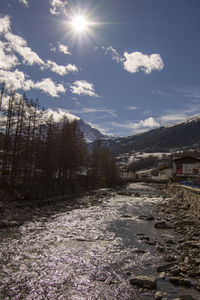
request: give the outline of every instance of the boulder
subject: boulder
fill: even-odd
[[[175,264],[173,263],[169,263],[158,267],[157,270],[157,272],[161,272],[170,270],[171,268],[175,266]]]
[[[165,221],[162,221],[155,223],[155,226],[154,224],[155,228],[162,229],[171,229],[174,227],[170,224],[165,222]]]
[[[166,294],[163,293],[158,291],[159,292],[157,292],[154,294],[154,298],[157,300],[162,300],[164,295]]]
[[[136,276],[132,277],[129,281],[131,285],[135,285],[143,288],[150,289],[156,289],[156,281],[157,281],[156,277],[150,276]]]
[[[165,279],[166,275],[166,273],[165,272],[161,272],[159,276],[160,279]]]
[[[145,220],[152,221],[156,219],[151,215],[147,216],[145,215],[142,215],[138,216],[138,220],[139,219]]]
[[[190,295],[182,295],[178,297],[180,298],[178,299],[183,300],[195,300],[195,298]]]
[[[177,286],[182,278],[178,276],[170,276],[169,279],[169,281],[173,283],[173,284],[177,284]]]
[[[191,248],[195,248],[199,249],[200,247],[200,242],[192,240],[190,241],[186,241],[181,244],[178,248],[181,249],[187,248],[187,247]]]
[[[190,279],[186,278],[184,278],[177,276],[171,276],[170,278],[169,276],[169,281],[173,283],[173,284],[180,285],[187,287],[191,287],[192,284],[191,283]]]

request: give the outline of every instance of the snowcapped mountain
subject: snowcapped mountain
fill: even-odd
[[[189,123],[194,121],[198,121],[200,118],[200,114],[199,114],[192,116],[187,118],[187,119],[175,122],[176,123],[172,123],[164,127],[171,127],[177,125]]]
[[[151,130],[143,133],[121,138],[117,138],[114,140],[106,140],[101,143],[105,146],[109,148],[116,156],[126,153],[130,155],[135,152],[145,152],[149,153],[160,152],[173,152],[181,150],[193,150],[200,149],[200,115],[195,115],[183,121],[172,124]]]
[[[96,140],[103,140],[112,139],[114,138],[110,135],[106,135],[102,134],[99,130],[93,127],[89,124],[85,122],[81,119],[77,120],[78,123],[80,128],[84,135],[86,142],[90,143],[95,141]]]

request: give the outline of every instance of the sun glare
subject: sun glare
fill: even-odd
[[[87,19],[83,16],[76,16],[72,21],[72,26],[74,30],[78,32],[82,32],[86,31],[88,27],[88,23]]]

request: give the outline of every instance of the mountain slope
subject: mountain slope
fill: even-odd
[[[120,154],[128,152],[138,151],[149,152],[173,152],[178,150],[189,149],[196,149],[200,147],[200,115],[193,117],[188,119],[182,122],[176,123],[169,126],[157,128],[141,134],[120,138],[113,140],[102,141],[103,146],[108,147],[112,152],[116,154]]]
[[[103,134],[97,129],[93,127],[89,124],[85,122],[81,119],[77,120],[78,123],[81,131],[82,131],[85,138],[86,142],[92,142],[96,140],[100,140],[104,139],[104,140],[112,138],[110,137],[112,136],[108,136]]]

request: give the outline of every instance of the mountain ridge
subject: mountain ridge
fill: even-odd
[[[129,152],[140,151],[152,153],[155,152],[173,152],[181,150],[190,149],[200,149],[200,115],[196,115],[190,117],[185,120],[171,124],[167,126],[162,126],[158,128],[147,131],[143,133],[133,135],[125,137],[118,138],[111,140],[101,140],[102,146],[109,148],[114,155],[122,154]]]

